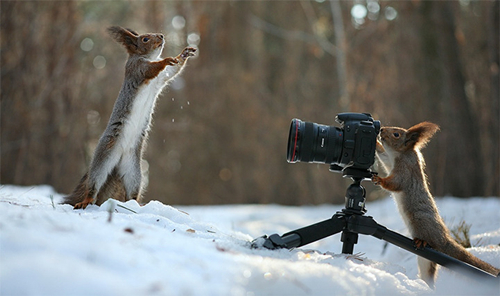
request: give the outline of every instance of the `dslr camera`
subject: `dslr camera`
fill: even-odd
[[[291,123],[288,142],[287,159],[288,163],[304,162],[330,164],[330,171],[342,172],[346,175],[353,175],[365,178],[370,178],[371,174],[370,168],[374,164],[375,158],[376,141],[380,130],[380,121],[374,120],[370,114],[366,113],[341,113],[336,116],[336,122],[340,124],[340,127],[331,126],[302,121],[298,119],[293,119]]]

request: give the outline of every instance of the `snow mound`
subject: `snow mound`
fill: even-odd
[[[446,270],[441,270],[435,290],[429,289],[425,283],[417,278],[415,256],[376,239],[361,237],[354,251],[361,250],[366,254],[346,255],[332,253],[341,249],[338,236],[306,246],[313,249],[277,250],[253,249],[249,247],[252,239],[265,233],[287,231],[323,220],[341,208],[340,206],[290,207],[271,205],[172,207],[153,200],[142,207],[134,201],[123,203],[110,200],[99,207],[93,205],[84,210],[73,210],[71,206],[57,204],[62,197],[49,186],[21,187],[4,185],[0,190],[0,295],[260,295],[391,295],[454,294],[499,295],[500,287],[483,285]],[[464,200],[449,198],[440,201],[455,211],[458,202],[463,215],[473,227],[475,240],[487,241],[488,245],[470,249],[475,255],[498,266],[500,261],[500,225],[498,215],[500,201],[496,198]],[[370,210],[383,217],[386,211],[394,211],[395,207],[389,199],[369,205]],[[393,213],[386,220],[377,221],[400,232],[400,222]],[[496,212],[491,223],[483,223],[492,207]],[[481,203],[481,214],[477,212],[476,203]]]

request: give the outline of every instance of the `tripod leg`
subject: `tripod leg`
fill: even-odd
[[[343,242],[342,251],[343,254],[353,254],[354,245],[358,242],[358,234],[345,230],[342,232],[341,241]]]
[[[346,228],[350,231],[362,234],[370,235],[388,242],[424,258],[443,266],[464,274],[486,278],[496,281],[498,283],[499,278],[493,275],[475,267],[452,257],[437,251],[427,246],[420,248],[415,248],[415,244],[413,240],[398,233],[390,230],[376,222],[372,217],[366,216],[350,216],[347,222]]]
[[[264,236],[265,241],[263,245],[267,249],[285,248],[289,249],[302,246],[341,232],[345,227],[345,216],[341,213],[337,213],[330,219],[308,226],[286,233],[281,236],[274,234],[268,237]],[[257,239],[253,242],[252,246],[257,247],[256,243]]]
[[[433,249],[428,246],[420,249],[415,249],[413,240],[387,229],[383,226],[379,225],[378,226],[385,229],[385,231],[378,231],[379,235],[372,235],[404,249],[438,264],[465,274],[479,276],[483,277],[490,276],[498,282],[498,280],[495,276],[473,266]]]

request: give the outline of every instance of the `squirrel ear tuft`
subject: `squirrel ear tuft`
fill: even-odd
[[[137,37],[139,36],[139,34],[133,30],[129,28],[126,28],[126,30],[127,30],[131,33]]]
[[[115,41],[116,41],[122,44],[126,49],[129,54],[132,54],[137,52],[138,45],[137,43],[137,39],[138,35],[134,31],[117,26],[113,26],[108,28],[108,31]]]
[[[429,122],[422,122],[408,129],[406,135],[405,146],[414,147],[418,149],[425,147],[425,146],[436,132],[439,130],[439,126],[433,123]]]

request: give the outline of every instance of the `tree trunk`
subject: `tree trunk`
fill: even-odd
[[[500,20],[499,16],[500,12],[500,5],[499,1],[493,1],[489,17],[489,34],[488,42],[490,66],[491,88],[491,110],[490,114],[491,122],[487,127],[489,131],[488,136],[490,148],[485,160],[486,186],[485,195],[500,196],[500,105],[500,87],[499,83],[500,49],[499,39],[500,33]]]
[[[484,195],[484,182],[480,135],[477,119],[471,107],[465,92],[465,79],[462,68],[462,63],[455,34],[456,30],[455,19],[453,8],[457,3],[448,1],[430,2],[434,9],[434,15],[436,22],[436,31],[439,42],[438,49],[443,71],[443,92],[447,117],[445,129],[449,140],[446,147],[440,147],[447,150],[446,164],[447,172],[457,171],[455,179],[448,178],[445,189],[447,193],[458,196]]]

